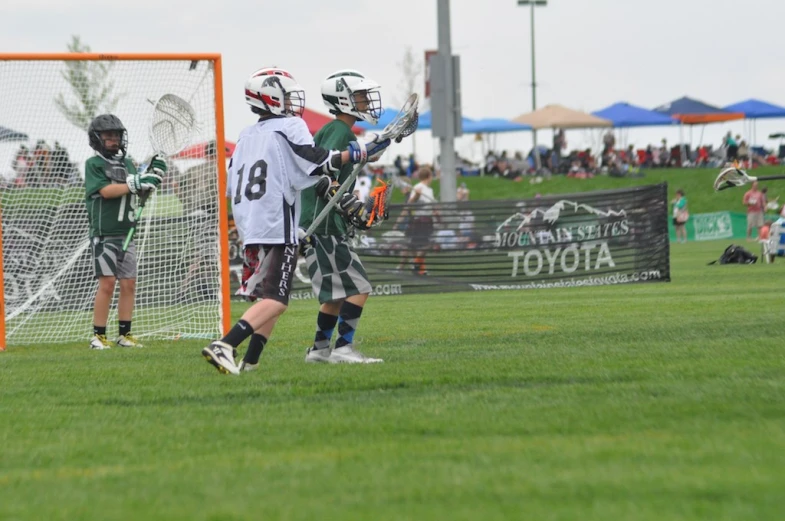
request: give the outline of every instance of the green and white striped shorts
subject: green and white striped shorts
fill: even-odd
[[[321,304],[360,294],[368,294],[373,290],[361,261],[345,238],[337,236],[312,235],[314,247],[309,248],[306,253],[307,268],[311,281],[313,290]]]
[[[123,236],[111,237],[95,237],[91,239],[92,250],[94,263],[94,270],[96,278],[101,277],[115,277],[119,279],[135,279],[137,276],[137,267],[135,245],[133,241],[123,256],[122,247],[125,237]]]

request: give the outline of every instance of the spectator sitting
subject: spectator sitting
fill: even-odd
[[[406,173],[407,176],[412,176],[419,168],[419,166],[415,158],[414,154],[410,154],[408,160],[408,167]]]
[[[407,172],[403,165],[403,159],[401,155],[397,155],[393,163],[396,169],[399,176],[406,176]]]
[[[744,166],[750,158],[750,150],[745,140],[741,140],[739,144],[737,154],[737,158]]]
[[[615,148],[615,137],[611,128],[603,135],[603,156]]]
[[[759,233],[759,240],[768,240],[770,236],[770,230],[771,226],[774,222],[770,220],[766,220],[768,221],[765,221],[763,226],[760,228]]]
[[[33,163],[29,175],[30,185],[39,187],[49,185],[51,174],[51,159],[49,146],[43,140],[39,140],[37,143],[32,155]]]
[[[12,168],[15,173],[15,184],[20,187],[26,186],[28,174],[32,166],[32,159],[26,146],[21,144],[20,147],[16,153],[15,158],[12,162]]]
[[[484,171],[486,175],[498,174],[497,159],[493,152],[489,150],[485,157],[485,169]]]

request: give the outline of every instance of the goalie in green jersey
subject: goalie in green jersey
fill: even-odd
[[[109,349],[112,345],[107,339],[106,330],[110,306],[116,283],[119,279],[120,291],[118,304],[119,336],[115,344],[121,347],[141,347],[140,343],[131,335],[131,323],[135,300],[137,270],[135,245],[132,240],[126,252],[122,251],[123,242],[133,223],[138,196],[154,191],[159,187],[168,165],[161,159],[154,159],[146,172],[138,173],[132,161],[126,157],[127,132],[119,118],[110,114],[98,115],[88,126],[89,145],[97,153],[85,163],[85,199],[89,222],[89,229],[95,273],[98,283],[94,306],[93,325],[93,337],[90,343],[90,349]]]

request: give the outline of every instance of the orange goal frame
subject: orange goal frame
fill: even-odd
[[[0,61],[173,61],[177,60],[202,61],[209,61],[213,62],[215,103],[216,137],[218,160],[218,197],[221,276],[221,322],[222,334],[228,332],[231,322],[229,259],[228,216],[226,194],[226,154],[222,78],[222,59],[220,53],[15,53],[0,53]],[[2,235],[2,208],[0,208],[0,351],[5,351],[6,345],[5,303],[4,291]]]

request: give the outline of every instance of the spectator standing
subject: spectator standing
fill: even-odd
[[[754,228],[757,232],[763,225],[763,219],[765,208],[765,196],[759,189],[758,181],[754,181],[750,189],[744,195],[743,200],[743,204],[747,206],[747,240],[752,242],[752,231]]]

